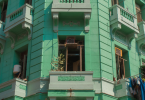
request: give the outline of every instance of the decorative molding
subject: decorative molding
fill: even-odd
[[[26,22],[23,22],[22,24],[22,28],[27,30],[28,34],[28,40],[31,40],[32,36],[32,25]]]
[[[83,76],[58,76],[58,81],[85,81],[85,77]]]
[[[3,54],[5,45],[6,40],[1,38],[0,39],[0,53]]]
[[[71,27],[74,27],[72,26],[76,25],[80,26],[80,22],[79,21],[75,23],[76,22],[71,21],[67,23],[68,22],[63,21],[63,26],[68,25]]]
[[[122,89],[122,84],[115,86],[115,90],[119,90]]]
[[[131,49],[131,43],[133,39],[138,37],[136,32],[133,33],[127,36],[128,40],[128,49]]]
[[[121,29],[121,24],[118,22],[115,23],[111,25],[111,29],[112,33],[111,31],[111,37],[114,42],[115,36],[115,34],[117,30]]]
[[[143,39],[137,40],[139,52],[140,56],[142,53],[142,49],[145,44],[145,37],[141,38]]]
[[[144,56],[144,54],[143,50],[144,52],[143,47],[145,44],[145,21],[143,21],[139,23],[138,24],[140,31],[140,33],[138,35],[139,38],[137,40],[139,52],[140,56],[142,53]]]
[[[69,72],[65,71],[51,71],[50,70],[49,75],[93,75],[93,72],[91,71],[87,71],[83,72],[82,70],[82,72],[80,71],[76,72],[78,71],[67,71]]]
[[[114,42],[115,38],[117,40],[124,44],[123,42],[127,43],[128,48],[131,49],[131,43],[133,39],[138,37],[137,34],[139,34],[135,32],[133,33],[128,34],[130,35],[126,35],[119,32],[121,31],[119,31],[121,28],[121,23],[117,22],[111,25],[111,37]],[[118,30],[119,34],[117,32]]]
[[[53,31],[57,33],[58,31],[59,18],[59,13],[53,13]]]
[[[19,86],[20,89],[25,90],[26,90],[26,86],[21,84]]]
[[[127,40],[127,36],[118,31],[115,33],[115,38],[114,36],[115,40],[116,40],[126,45],[128,45]]]
[[[13,49],[15,45],[16,35],[10,32],[6,32],[5,35],[6,38],[10,38],[11,42],[11,48]]]
[[[25,34],[22,34],[18,36],[17,35],[17,40],[23,39],[23,38],[27,36],[27,33],[23,33]]]
[[[84,13],[84,23],[85,21],[84,26],[85,32],[88,33],[90,29],[89,23],[91,15],[91,13]]]
[[[11,32],[7,31],[6,33],[5,31],[5,36],[6,38],[10,38],[11,42],[11,48],[13,49],[15,46],[16,39],[17,39],[15,34]],[[22,28],[27,30],[28,34],[28,40],[31,40],[32,36],[32,25],[26,22],[23,22],[22,24]],[[23,38],[25,35],[27,34],[23,34]],[[18,36],[19,39],[21,36]]]

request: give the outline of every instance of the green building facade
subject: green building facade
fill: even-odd
[[[0,77],[0,100],[137,100],[131,96],[128,86],[129,82],[128,78],[135,75],[140,75],[144,74],[145,56],[145,0],[0,0]],[[21,71],[18,73],[14,73],[15,67],[17,65],[21,65]],[[60,59],[60,53],[64,55],[64,61],[57,63]],[[125,69],[119,69],[118,66],[121,66]],[[120,83],[116,83],[118,79]]]

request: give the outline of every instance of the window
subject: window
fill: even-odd
[[[13,68],[14,77],[15,77],[25,80],[26,78],[27,63],[27,61],[28,47],[26,46],[23,47],[15,51],[15,57],[14,55],[15,59],[14,57],[15,62],[14,69]],[[18,70],[19,67],[20,70]]]
[[[25,3],[27,3],[31,5],[32,5],[32,0],[25,0]]]
[[[116,4],[118,4],[118,0],[112,0],[112,6]]]
[[[84,51],[84,37],[77,37],[69,36],[71,37],[62,38],[64,37],[59,37],[59,54],[63,53],[61,54],[65,55],[65,60],[64,69],[61,71],[65,70],[66,71],[85,71]]]
[[[6,18],[7,8],[7,2],[3,2],[1,15],[1,21],[5,22]]]
[[[136,4],[136,9],[137,19],[138,23],[142,21],[142,18],[140,6]]]
[[[116,66],[117,80],[122,79],[126,78],[124,77],[129,77],[130,76],[129,63],[128,62],[129,58],[128,60],[129,57],[128,52],[125,50],[121,49],[117,47],[115,47],[115,54],[116,62]]]

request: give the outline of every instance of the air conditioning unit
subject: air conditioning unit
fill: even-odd
[[[115,54],[122,57],[122,50],[116,47],[115,48]]]

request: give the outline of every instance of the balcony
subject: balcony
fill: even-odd
[[[130,50],[131,46],[131,43],[132,39],[137,38],[137,34],[139,33],[137,23],[137,17],[131,13],[130,12],[119,5],[116,5],[112,6],[110,9],[109,7],[110,11],[110,20],[111,30],[112,40],[115,40],[113,39],[117,40],[117,33],[122,33],[118,35],[121,35],[123,37],[122,40],[122,41],[126,42]]]
[[[94,86],[93,83],[94,85],[92,78],[93,76],[93,72],[89,72],[83,71],[85,72],[80,71],[76,72],[78,71],[68,71],[70,72],[62,71],[51,71],[50,73],[49,71],[50,78],[50,82],[48,88],[49,86],[48,91],[48,96],[51,100],[51,97],[57,97],[55,98],[67,97],[78,97],[89,98],[87,97],[93,98],[94,96],[94,89],[93,91]],[[80,94],[77,93],[79,92],[82,91],[82,93]],[[61,96],[59,95],[57,94],[61,94]]]
[[[129,88],[129,80],[127,79],[121,79],[119,84],[118,85],[116,81],[115,85],[114,89],[115,87],[115,96],[118,98],[126,96],[131,96],[131,94]]]
[[[138,34],[137,42],[138,42],[139,53],[142,54],[143,52],[143,50],[145,46],[145,21],[141,21],[143,22],[138,23],[139,31],[140,29],[140,34]]]
[[[0,100],[2,100],[6,98],[8,98],[14,96],[18,96],[24,98],[26,95],[26,86],[27,82],[16,78],[14,79],[13,79],[4,83],[0,84]]]
[[[50,79],[49,90],[53,89],[58,90],[66,90],[70,89],[77,90],[93,90],[93,83],[92,78],[93,72],[79,72],[75,71],[71,72],[73,71],[68,72],[62,71],[57,71],[53,72],[49,72],[50,76]]]
[[[92,10],[90,2],[90,0],[53,0],[52,8],[51,11],[53,15],[52,14],[53,20],[53,28],[54,32],[58,32],[59,18],[60,13],[62,16],[63,14],[63,18],[68,18],[67,15],[68,15],[75,12],[76,13],[82,13],[83,16],[81,16],[81,19],[85,18],[84,19],[84,24],[85,22],[84,28],[85,32],[89,32],[89,22],[91,15]],[[76,14],[74,14],[77,16],[80,16]]]
[[[4,24],[1,20],[0,22],[0,53],[3,54],[6,40],[5,39],[5,35],[3,29],[4,31]]]
[[[12,43],[11,46],[13,48],[14,48],[15,42],[19,35],[21,35],[25,33],[29,34],[28,35],[28,40],[31,40],[32,34],[32,8],[34,7],[30,6],[32,5],[26,4],[24,5],[7,16],[6,15],[6,19],[7,19],[5,28],[4,32],[6,36],[6,38],[10,38]]]

